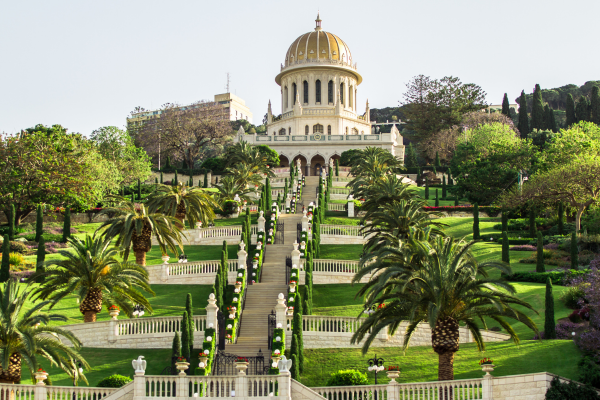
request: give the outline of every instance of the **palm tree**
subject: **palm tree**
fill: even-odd
[[[258,185],[262,185],[265,180],[265,176],[263,172],[259,169],[251,166],[251,165],[243,163],[239,163],[233,167],[227,168],[225,172],[229,175],[232,176],[236,184],[241,186],[247,188]]]
[[[383,180],[387,175],[396,173],[402,165],[401,161],[386,150],[372,147],[367,147],[366,149],[360,150],[353,154],[350,160],[351,169],[350,174],[355,178],[346,185],[351,188],[356,198],[365,198],[368,191],[376,183]]]
[[[98,230],[108,241],[117,238],[116,246],[122,248],[123,258],[127,262],[130,251],[133,250],[136,259],[136,263],[142,266],[146,266],[146,254],[151,248],[151,236],[155,236],[163,254],[167,254],[167,250],[179,255],[178,248],[183,251],[182,232],[179,221],[173,217],[158,213],[151,213],[146,205],[131,202],[124,198],[117,196],[112,196],[116,203],[114,207],[106,208],[97,215],[107,214],[111,217],[101,225]]]
[[[398,252],[388,263],[380,263],[379,275],[375,270],[371,279],[373,283],[366,292],[366,308],[380,303],[386,305],[369,316],[353,336],[352,343],[358,343],[366,337],[362,352],[366,352],[381,329],[388,327],[393,335],[403,321],[409,322],[404,339],[404,350],[408,347],[412,336],[420,323],[427,323],[432,331],[432,346],[439,358],[438,380],[452,380],[454,376],[453,363],[455,354],[459,348],[459,324],[464,323],[471,333],[480,351],[486,349],[477,320],[485,327],[485,318],[495,320],[509,333],[515,343],[520,343],[517,334],[504,318],[511,318],[523,323],[537,333],[537,326],[527,315],[512,307],[517,305],[533,310],[532,306],[512,295],[516,292],[513,286],[502,279],[493,279],[488,276],[487,268],[495,268],[506,274],[511,274],[510,266],[500,261],[479,263],[469,251],[474,243],[447,237],[438,236],[427,240],[408,240],[403,242]]]
[[[254,189],[250,189],[236,183],[234,176],[227,175],[222,178],[219,184],[215,185],[219,191],[218,196],[220,204],[227,200],[233,200],[237,194],[242,200],[251,201],[251,200],[248,194],[256,191]]]
[[[70,249],[58,251],[62,258],[49,261],[45,264],[51,268],[46,268],[45,272],[33,275],[30,279],[33,283],[39,274],[44,276],[44,284],[35,291],[38,298],[51,300],[52,307],[65,297],[76,292],[80,300],[80,310],[84,317],[84,322],[95,322],[97,313],[101,311],[104,295],[109,304],[119,306],[123,312],[131,316],[133,309],[132,304],[141,304],[151,313],[152,307],[146,298],[138,289],[154,295],[149,285],[147,269],[132,262],[120,262],[116,257],[118,253],[114,247],[109,247],[111,241],[87,235],[84,241],[74,238],[69,239]]]
[[[41,311],[49,302],[39,302],[27,310],[25,304],[31,292],[24,290],[19,290],[17,283],[11,279],[0,287],[0,360],[0,383],[17,383],[21,382],[22,362],[26,363],[32,376],[39,367],[39,356],[69,373],[73,364],[80,362],[85,368],[89,368],[88,364],[78,351],[82,343],[69,331],[53,326],[47,326],[50,321],[67,321],[66,316],[46,313]],[[59,336],[71,343],[72,347],[68,346]],[[85,380],[85,376],[80,377]]]
[[[261,152],[257,146],[254,146],[245,141],[241,141],[228,148],[226,156],[228,167],[236,167],[242,164],[246,165],[248,169],[256,173],[260,173],[264,176],[269,177],[273,177],[275,176],[271,169],[267,156]]]
[[[177,219],[183,228],[186,218],[190,227],[194,228],[197,222],[202,222],[206,225],[215,219],[214,209],[219,206],[208,190],[195,187],[190,187],[180,183],[177,185],[158,185],[156,191],[149,196],[147,203],[150,213],[155,213],[159,212]]]

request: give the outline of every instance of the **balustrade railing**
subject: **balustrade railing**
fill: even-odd
[[[46,386],[48,400],[98,400],[109,395],[117,390],[116,388],[105,388],[83,387],[59,386]]]
[[[173,263],[168,265],[167,274],[171,276],[198,274],[216,274],[220,266],[221,260],[204,260],[206,261],[201,261],[182,263]],[[228,260],[228,271],[233,272],[237,271],[238,264],[238,260]]]
[[[173,376],[169,375],[159,376],[145,376],[145,388],[146,392],[145,395],[147,399],[157,399],[168,398],[177,396],[177,378]]]
[[[164,317],[136,318],[117,321],[116,332],[116,336],[143,335],[161,333],[170,333],[181,332],[181,317]],[[206,315],[201,315],[199,316],[194,316],[193,321],[196,331],[205,331],[206,327]]]
[[[34,400],[36,385],[22,385],[4,384],[0,384],[0,399],[7,400]]]
[[[351,260],[344,260],[322,259],[313,259],[313,272],[345,273],[354,274],[358,272],[359,261]]]
[[[332,181],[337,182],[348,182],[352,180],[354,178],[350,177],[346,177],[334,176],[333,178],[332,176]],[[341,171],[341,166],[340,169]]]
[[[233,237],[240,237],[242,230],[242,225],[229,225],[231,226],[214,227],[204,228],[200,229],[199,234],[199,239],[208,238]],[[257,225],[251,225],[251,234],[257,234]]]
[[[347,205],[343,203],[328,203],[328,211],[346,211],[346,207]]]
[[[362,385],[360,386],[350,386],[328,387],[324,387],[310,388],[328,400],[387,400],[388,396],[387,389],[387,385]]]
[[[331,195],[332,194],[350,194],[350,190],[349,188],[341,187],[332,187],[329,190]]]
[[[339,332],[354,333],[362,325],[364,318],[358,319],[354,317],[319,316],[305,315],[303,318],[303,332]]]
[[[399,399],[404,400],[418,400],[422,399],[443,400],[479,400],[483,398],[482,379],[468,379],[466,380],[444,381],[400,384],[396,387],[399,392]]]
[[[327,225],[323,224],[325,225],[320,225],[320,234],[323,235],[359,236],[363,237],[360,233],[360,226],[344,225]]]

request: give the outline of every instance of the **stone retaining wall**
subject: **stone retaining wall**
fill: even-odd
[[[107,215],[97,216],[97,213],[71,213],[71,225],[90,223],[91,222],[103,222],[109,219]],[[49,213],[44,215],[43,219],[45,223],[60,222],[64,222],[64,215],[60,213]],[[36,220],[36,212],[34,211],[26,217],[22,219],[21,223],[30,223],[35,224]],[[8,220],[4,212],[0,211],[0,224],[6,224]],[[94,219],[90,221],[90,215]]]

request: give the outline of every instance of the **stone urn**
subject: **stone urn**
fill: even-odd
[[[396,382],[395,379],[400,377],[400,371],[396,370],[389,370],[387,371],[386,372],[387,376],[392,382]]]
[[[493,364],[482,364],[481,367],[482,367],[482,371],[486,373],[486,376],[491,374],[489,373],[492,372],[493,372],[495,365]]]
[[[37,382],[36,385],[43,386],[45,385],[44,380],[46,380],[48,376],[48,373],[44,371],[36,371],[34,375]]]
[[[168,262],[170,258],[168,255],[163,255],[161,258],[164,264],[168,264]]]
[[[236,281],[235,287],[236,289],[240,289],[242,285],[241,283],[237,283]]]
[[[199,359],[200,364],[201,362],[200,368],[205,368],[207,365],[208,357],[206,356],[200,356]]]
[[[279,356],[272,356],[273,366],[273,368],[277,368],[278,363],[281,359],[281,357]]]
[[[187,362],[176,362],[176,369],[180,371],[179,374],[179,376],[184,376],[186,375],[185,371],[188,369],[190,364]]]
[[[236,368],[238,371],[238,375],[246,375],[246,371],[248,367],[249,363],[247,362],[236,362]]]
[[[293,281],[289,283],[290,292],[295,292],[296,284],[296,282],[293,282]]]
[[[109,315],[111,316],[113,320],[117,320],[119,318],[117,318],[120,313],[120,310],[118,309],[110,309],[109,311]]]

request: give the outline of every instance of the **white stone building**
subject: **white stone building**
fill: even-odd
[[[267,135],[239,135],[236,140],[245,140],[254,144],[266,144],[278,152],[283,166],[287,166],[299,159],[306,175],[316,175],[334,159],[339,157],[343,151],[370,146],[385,148],[395,155],[404,159],[404,150],[403,139],[395,125],[390,133],[382,134],[375,134],[370,121],[368,100],[364,114],[358,114],[357,109],[358,88],[363,78],[358,72],[348,45],[338,36],[322,30],[321,19],[317,16],[315,29],[298,37],[287,50],[280,72],[275,78],[276,83],[281,86],[281,115],[273,115],[270,100],[268,107]]]

